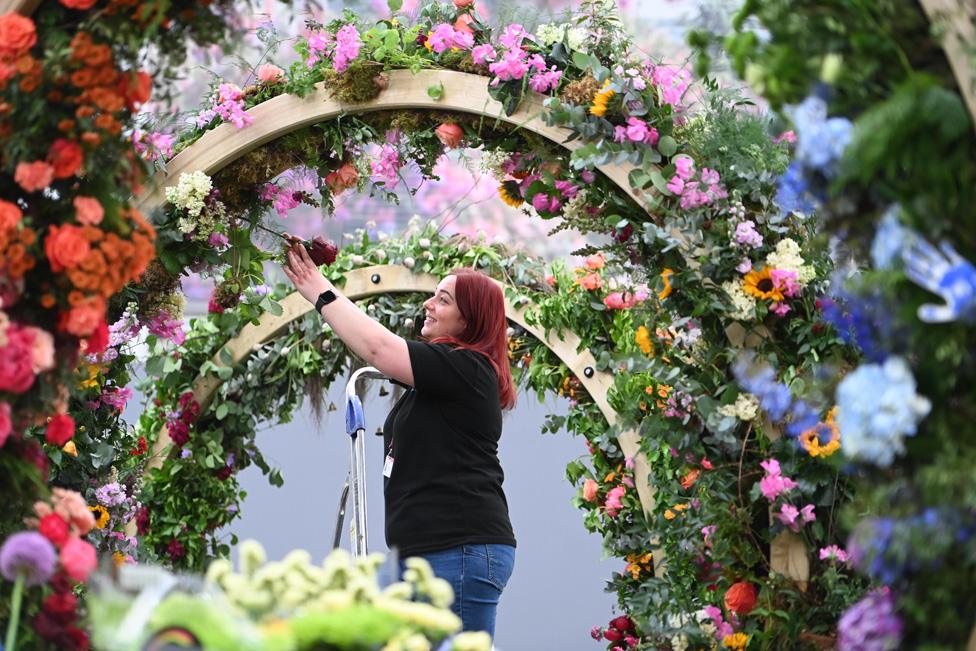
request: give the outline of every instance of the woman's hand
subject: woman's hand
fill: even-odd
[[[317,266],[313,263],[300,239],[286,235],[291,243],[287,252],[287,263],[283,268],[285,273],[305,299],[314,304],[321,293],[326,290],[333,289],[333,285],[322,275]]]

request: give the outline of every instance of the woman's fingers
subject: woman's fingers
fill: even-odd
[[[299,254],[305,264],[312,268],[318,268],[311,259],[306,248],[302,245],[297,245],[298,251],[299,249]]]

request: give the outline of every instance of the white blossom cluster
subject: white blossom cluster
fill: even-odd
[[[732,280],[722,284],[723,290],[728,294],[732,301],[734,308],[730,314],[731,318],[741,321],[752,320],[755,316],[755,299],[746,293],[743,284],[741,280]]]
[[[540,44],[544,46],[549,46],[561,42],[565,42],[568,46],[570,50],[585,52],[585,48],[588,38],[586,30],[568,23],[547,23],[539,26],[536,31],[536,37]]]
[[[490,150],[482,153],[480,164],[480,168],[485,172],[491,174],[495,179],[502,180],[506,175],[503,166],[510,158],[510,153],[499,150]]]
[[[804,286],[815,278],[815,270],[811,265],[807,265],[800,253],[800,247],[793,239],[785,238],[777,243],[775,250],[766,257],[766,264],[770,268],[796,272],[798,285]]]
[[[746,422],[754,420],[759,414],[759,400],[755,395],[748,393],[740,393],[734,403],[720,407],[718,411],[722,416],[733,417]]]
[[[166,200],[180,209],[184,210],[192,217],[197,217],[204,208],[204,201],[213,188],[211,178],[202,171],[196,171],[191,173],[182,173],[175,187],[167,187],[165,191]]]

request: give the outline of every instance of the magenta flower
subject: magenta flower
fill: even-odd
[[[529,36],[529,35],[520,24],[513,23],[506,27],[499,39],[500,44],[504,47],[512,49],[521,47],[522,41]]]
[[[229,244],[229,239],[225,234],[215,231],[209,236],[208,240],[208,244],[218,249],[225,247]]]
[[[526,56],[525,52],[520,49],[515,49],[511,50],[506,50],[501,59],[489,65],[489,69],[500,81],[519,80],[523,78],[528,70],[528,66],[525,60]]]
[[[683,180],[687,181],[693,177],[695,173],[695,164],[693,160],[686,156],[680,156],[675,160],[676,174]]]
[[[0,572],[7,580],[16,581],[20,576],[24,576],[24,581],[27,586],[37,586],[46,583],[54,573],[57,561],[57,556],[51,543],[42,535],[35,531],[23,531],[9,536],[0,549]]]
[[[490,62],[496,60],[497,54],[492,45],[488,44],[483,44],[473,48],[472,53],[472,57],[476,65],[485,65]]]
[[[396,147],[390,144],[384,144],[381,148],[380,156],[378,160],[371,163],[371,169],[378,182],[383,184],[387,189],[391,189],[396,186],[399,181],[399,171],[401,167],[400,155]]]
[[[439,54],[453,47],[455,32],[454,27],[446,23],[442,23],[434,27],[428,36],[428,43],[434,52]]]
[[[796,296],[801,292],[801,288],[798,282],[798,276],[796,271],[788,270],[773,269],[770,273],[771,279],[775,287],[781,290],[785,296],[790,297]]]
[[[555,181],[555,187],[565,199],[571,199],[576,196],[579,190],[578,186],[569,181],[563,180]]]
[[[645,142],[650,143],[652,136],[652,131],[645,121],[634,117],[629,117],[627,121],[626,131],[626,135],[629,140],[633,142]],[[656,135],[656,130],[653,130],[653,135]]]
[[[312,68],[334,45],[334,37],[329,32],[318,32],[308,37],[307,42],[309,53],[306,63],[308,68]]]
[[[716,628],[716,638],[720,640],[726,636],[734,634],[734,629],[730,623],[724,621],[723,615],[720,608],[713,605],[709,605],[704,608],[704,612],[712,621]]]
[[[770,311],[780,317],[786,316],[791,310],[790,306],[784,302],[774,302],[770,307]]]
[[[794,131],[788,130],[777,136],[772,141],[777,144],[784,142],[792,144],[797,142],[797,137]]]
[[[455,30],[453,38],[453,47],[463,50],[467,50],[472,48],[474,44],[474,36],[472,32],[461,30]]]
[[[795,521],[799,515],[799,510],[794,506],[790,504],[783,504],[781,507],[780,512],[776,514],[776,518],[794,532],[799,531],[799,524]]]
[[[336,72],[343,72],[348,68],[352,61],[357,58],[362,44],[359,33],[355,26],[351,25],[346,25],[339,29],[336,35],[336,41],[333,59],[333,67]]]
[[[803,524],[807,524],[816,520],[815,507],[812,503],[808,504],[800,509],[800,516]]]
[[[688,70],[681,68],[673,68],[662,65],[654,65],[646,61],[644,70],[651,69],[650,75],[652,84],[657,87],[659,97],[662,103],[673,105],[676,109],[680,110],[680,105],[685,94],[691,83],[692,77]]]
[[[820,549],[819,554],[820,560],[835,560],[839,562],[844,563],[848,561],[848,553],[837,545],[832,545]]]
[[[670,179],[666,186],[669,191],[676,195],[681,195],[684,193],[685,183],[681,177],[676,175]]]
[[[277,196],[274,198],[273,205],[278,215],[282,218],[286,218],[290,210],[296,208],[300,203],[298,192],[279,192]]]

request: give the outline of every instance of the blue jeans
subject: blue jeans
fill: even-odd
[[[509,545],[497,544],[470,544],[444,550],[418,555],[429,562],[435,575],[447,581],[452,587],[455,597],[451,607],[453,612],[463,621],[463,631],[486,631],[494,638],[496,610],[501,595],[514,569],[515,548]],[[405,567],[401,561],[401,573]]]

